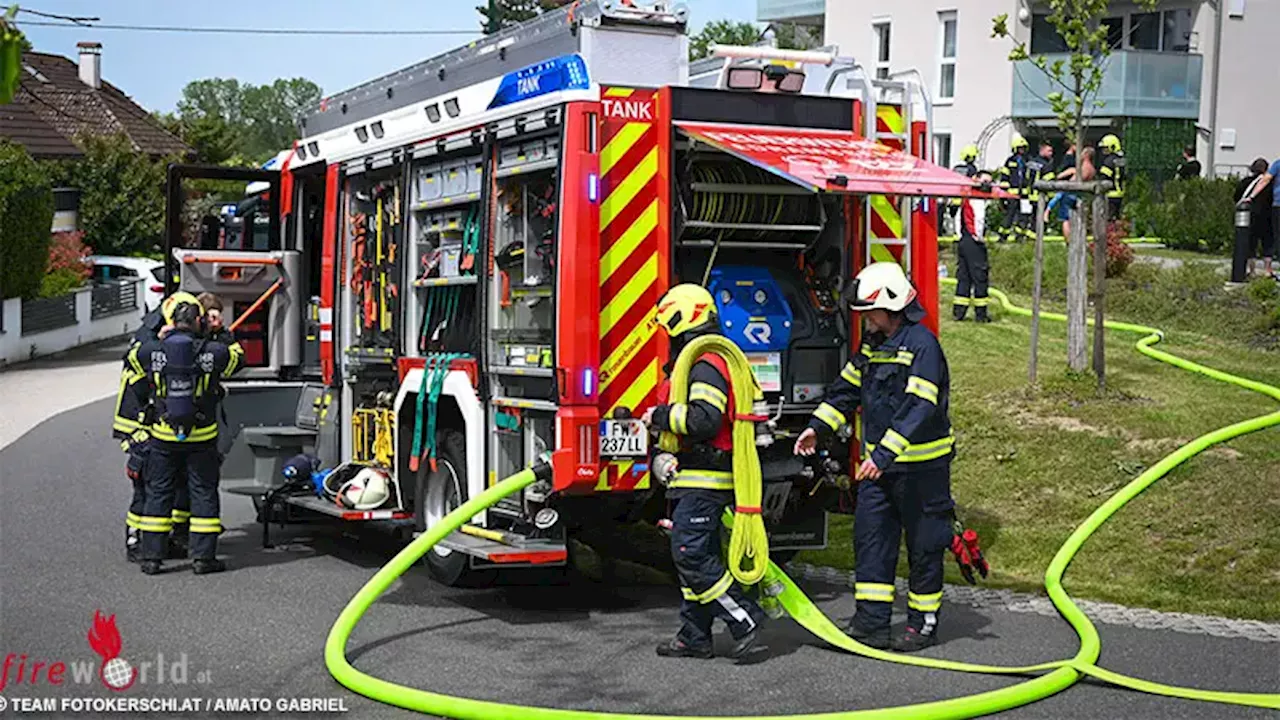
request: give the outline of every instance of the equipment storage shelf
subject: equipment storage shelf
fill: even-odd
[[[549,134],[543,137],[526,136],[512,139],[504,143],[498,157],[498,164],[495,174],[496,178],[503,179],[555,169],[559,166],[560,144],[559,136]]]
[[[766,171],[708,147],[699,146],[694,150],[682,150],[676,166],[685,169],[677,177],[678,212],[677,217],[677,238],[680,245],[690,247],[752,248],[793,252],[810,247],[827,226],[827,215],[821,199],[817,193],[779,178]]]
[[[375,367],[394,358],[400,351],[403,338],[403,302],[407,294],[401,286],[405,259],[406,225],[403,213],[406,198],[403,164],[392,164],[362,172],[348,178],[344,214],[344,247],[346,288],[344,313],[348,320],[342,323],[346,355],[359,363],[361,367]]]
[[[412,357],[433,353],[477,353],[478,267],[481,263],[482,204],[484,182],[484,160],[477,147],[416,160],[411,168],[412,188],[410,230],[412,245],[413,291],[406,320],[416,330],[407,352]]]
[[[497,149],[498,174],[494,235],[494,277],[490,287],[490,325],[488,368],[501,395],[546,401],[555,401],[554,384],[555,259],[558,187],[557,172],[531,172],[531,168],[554,169],[559,161],[559,136],[546,134],[539,136],[516,136],[503,141]]]

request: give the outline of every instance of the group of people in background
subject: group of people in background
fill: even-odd
[[[1041,182],[1074,180],[1088,182],[1101,178],[1113,184],[1108,193],[1109,219],[1119,219],[1125,184],[1125,158],[1119,138],[1112,133],[1103,137],[1097,148],[1087,147],[1077,156],[1077,148],[1073,143],[1059,159],[1052,143],[1046,140],[1040,142],[1036,154],[1031,154],[1031,144],[1021,134],[1015,134],[1011,144],[1011,153],[1002,165],[990,173],[995,183],[1015,197],[1004,202],[1002,223],[995,230],[1001,243],[1020,237],[1034,237],[1034,208],[1041,198],[1035,183]],[[1049,221],[1056,217],[1062,223],[1064,236],[1069,232],[1069,216],[1078,199],[1071,193],[1054,193],[1049,200],[1045,220]],[[976,164],[980,149],[975,145],[968,145],[961,151],[961,164],[953,169],[969,177],[978,179],[979,171]],[[951,211],[957,219],[961,203],[956,202]],[[962,235],[957,225],[957,235]]]

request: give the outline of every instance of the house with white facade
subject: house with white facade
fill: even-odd
[[[1275,63],[1265,60],[1280,26],[1280,0],[1161,0],[1153,11],[1131,2],[1114,1],[1105,22],[1113,49],[1098,99],[1104,103],[1090,118],[1088,136],[1091,143],[1110,131],[1121,137],[1131,168],[1168,177],[1179,162],[1182,146],[1194,142],[1206,175],[1241,173],[1255,157],[1280,158],[1280,99],[1274,91],[1280,76]],[[1054,89],[1046,75],[1028,61],[1009,63],[1010,40],[991,37],[993,17],[1008,14],[1008,28],[1035,56],[1065,57],[1065,47],[1047,17],[1047,6],[1026,0],[757,0],[757,19],[762,22],[789,22],[821,26],[826,44],[839,46],[841,54],[855,56],[867,71],[881,77],[916,69],[924,79],[934,103],[935,161],[945,165],[956,164],[960,148],[974,141],[983,151],[982,164],[993,168],[1007,156],[1012,133],[1020,132],[1033,141],[1045,138],[1060,144],[1062,136],[1045,96]]]

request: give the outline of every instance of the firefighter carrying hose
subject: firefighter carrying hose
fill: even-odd
[[[984,238],[985,226],[986,201],[964,197],[961,201],[958,226],[960,234],[956,244],[957,272],[957,285],[953,305],[953,318],[962,322],[970,305],[974,306],[975,320],[980,323],[991,322],[988,312],[989,299],[988,294],[988,251]],[[985,169],[975,178],[988,190],[992,177]]]
[[[162,327],[171,325],[173,308],[178,302],[198,302],[196,297],[184,292],[177,292],[165,298],[159,307],[147,314],[125,354],[113,421],[113,437],[121,442],[122,449],[127,453],[126,474],[132,482],[133,493],[126,518],[126,557],[129,562],[140,561],[141,521],[145,507],[145,483],[143,474],[150,447],[150,435],[143,422],[148,408],[141,403],[147,395],[138,384],[145,383],[145,376],[134,371],[129,358],[134,349],[149,341],[157,341]],[[186,558],[188,543],[188,521],[190,507],[185,478],[181,478],[176,487],[174,505],[171,515],[172,529],[169,548],[172,559]]]
[[[643,419],[652,431],[670,432],[679,438],[679,447],[672,453],[659,450],[652,463],[654,477],[666,486],[666,498],[675,504],[672,517],[671,550],[684,595],[680,611],[682,626],[675,638],[658,646],[657,654],[664,657],[712,658],[712,623],[717,616],[726,623],[735,642],[730,656],[740,659],[754,648],[764,613],[739,587],[721,557],[721,518],[726,508],[734,504],[733,453],[732,429],[735,410],[730,371],[721,356],[709,352],[699,357],[689,374],[688,402],[669,405],[670,385],[665,382],[658,390],[659,404],[645,412]],[[706,289],[696,284],[681,284],[670,289],[658,303],[655,320],[672,338],[673,352],[699,336],[719,333],[714,300]]]
[[[798,455],[814,454],[819,434],[835,432],[853,420],[855,410],[861,405],[865,459],[854,475],[858,483],[854,530],[857,611],[847,632],[853,639],[875,648],[912,652],[935,644],[943,581],[943,553],[952,543],[953,502],[950,490],[950,468],[954,442],[949,419],[949,370],[938,339],[921,323],[924,313],[900,265],[888,261],[867,265],[845,292],[852,309],[861,312],[868,334],[858,354],[844,367],[794,446]],[[908,622],[904,634],[890,641],[890,623],[899,546],[904,529],[909,556]]]
[[[173,321],[160,331],[161,338],[133,347],[128,358],[134,374],[147,379],[135,385],[145,394],[139,406],[151,408],[145,426],[150,436],[148,456],[143,471],[145,482],[145,510],[138,523],[142,533],[142,573],[158,574],[168,551],[176,484],[180,475],[185,475],[191,502],[190,524],[192,568],[197,575],[223,571],[226,565],[216,558],[217,535],[222,532],[218,491],[220,457],[217,448],[218,425],[215,413],[220,399],[219,382],[240,368],[243,352],[238,345],[202,337],[206,332],[204,312],[199,302],[189,296],[175,300],[170,316]]]

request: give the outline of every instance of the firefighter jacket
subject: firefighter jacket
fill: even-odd
[[[1044,158],[1039,155],[1026,160],[1026,177],[1025,182],[1028,198],[1033,202],[1039,200],[1040,192],[1033,187],[1037,181],[1052,181],[1056,176],[1052,158]]]
[[[1000,178],[999,183],[1001,187],[1016,191],[1022,190],[1026,184],[1026,164],[1025,155],[1021,152],[1015,152],[1009,156],[1005,163],[997,172]],[[1021,194],[1019,191],[1014,194]]]
[[[113,438],[122,441],[122,448],[127,452],[131,443],[145,440],[146,434],[142,424],[146,408],[140,405],[140,399],[146,397],[146,393],[137,388],[136,384],[145,380],[145,375],[134,372],[129,360],[130,353],[138,346],[146,342],[156,340],[164,322],[161,310],[157,308],[144,316],[142,324],[135,333],[130,347],[126,350],[122,363],[122,371],[116,400],[112,431]]]
[[[959,234],[962,238],[966,236],[977,242],[985,242],[985,221],[987,201],[965,198],[960,211]]]
[[[1123,198],[1124,194],[1125,168],[1125,159],[1123,153],[1104,153],[1098,169],[1100,179],[1111,181],[1115,187],[1106,194],[1110,198]]]
[[[215,441],[218,435],[217,410],[223,394],[220,381],[230,377],[243,366],[244,350],[227,334],[221,334],[221,340],[232,340],[230,345],[217,339],[200,339],[195,341],[195,369],[196,379],[194,396],[196,422],[181,440],[176,429],[167,424],[165,379],[162,372],[166,361],[164,346],[158,338],[134,345],[129,352],[127,361],[134,375],[145,380],[133,383],[138,407],[143,408],[140,426],[153,439],[166,442],[199,443]]]
[[[912,472],[931,470],[950,461],[954,444],[949,418],[949,370],[938,339],[923,325],[905,320],[893,335],[874,347],[866,343],[826,391],[825,400],[814,413],[808,425],[820,433],[834,432],[853,420],[855,409],[862,407],[863,457],[870,457],[881,471]]]
[[[654,429],[672,433],[680,438],[680,447],[675,453],[679,466],[676,476],[668,485],[668,497],[678,497],[680,490],[691,489],[732,491],[732,426],[735,408],[727,366],[719,356],[709,353],[699,358],[690,371],[688,401],[683,404],[667,404],[670,392],[669,381],[660,386],[658,393],[659,404],[654,411],[652,421]]]

